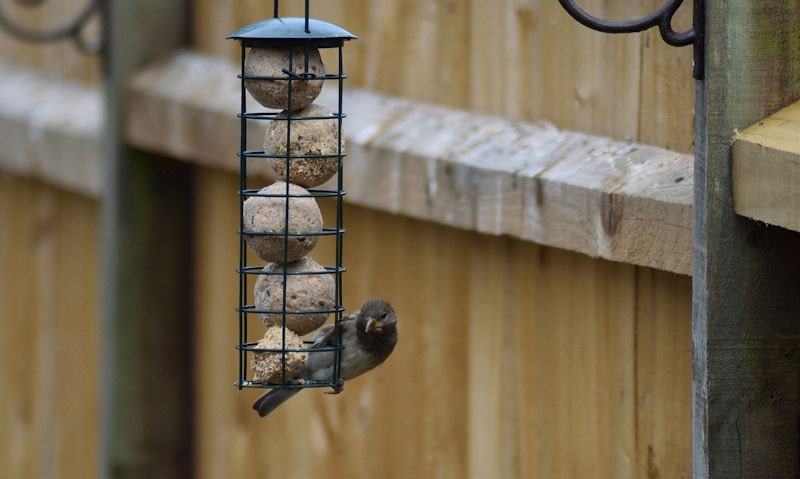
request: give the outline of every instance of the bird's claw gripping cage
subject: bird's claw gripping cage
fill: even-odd
[[[309,18],[309,1],[305,0],[305,17],[284,19],[278,15],[278,0],[274,0],[274,17],[245,26],[227,37],[241,42],[241,64],[240,151],[239,212],[240,216],[239,295],[239,341],[236,347],[239,357],[239,377],[235,384],[238,388],[275,388],[332,387],[335,392],[341,390],[342,381],[340,373],[342,344],[338,326],[342,318],[342,237],[344,233],[342,207],[344,193],[342,180],[343,138],[343,50],[344,42],[356,38],[353,34],[331,23]],[[334,368],[329,380],[313,381],[297,375],[307,354],[318,354],[326,351],[334,353]],[[249,185],[248,167],[253,162],[269,163],[279,181],[264,190]],[[321,266],[306,256],[319,240],[327,237],[335,240],[335,265]],[[336,226],[311,226],[318,197],[335,199]],[[334,326],[333,347],[318,347],[310,340],[302,341],[298,338],[320,327],[332,313]],[[308,130],[323,125],[328,148],[302,145],[303,135],[293,136],[293,130]],[[336,111],[315,107],[314,100],[322,87],[332,83],[338,91]],[[248,148],[247,131],[250,121],[267,126],[263,150]],[[335,73],[326,73],[318,49],[337,49],[339,67]],[[262,340],[254,340],[249,323],[257,315],[268,327]],[[323,297],[298,299],[312,282],[318,287],[315,293]],[[248,93],[266,108],[248,109]],[[259,258],[255,264],[249,264],[248,246]],[[299,291],[291,291],[294,282],[308,282]],[[327,172],[320,173],[322,163],[328,165]],[[264,71],[258,63],[272,64]],[[256,289],[249,300],[253,282]],[[315,136],[305,131],[305,139]],[[317,140],[324,143],[326,139],[321,136]]]

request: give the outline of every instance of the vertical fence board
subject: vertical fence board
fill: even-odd
[[[524,468],[517,477],[633,477],[635,441],[634,430],[634,363],[631,359],[635,339],[632,285],[635,268],[576,256],[560,251],[520,244],[510,249],[515,267],[513,297],[509,297],[517,322],[515,333],[517,349],[512,360],[518,370],[515,383],[520,392],[516,406],[520,411],[519,432],[521,439],[520,454]]]
[[[507,293],[511,288],[510,265],[506,256],[507,240],[495,237],[482,237],[483,242],[472,242],[467,260],[471,263],[469,289],[465,299],[469,307],[466,326],[468,330],[468,354],[464,361],[469,374],[468,405],[469,474],[469,478],[492,477],[517,477],[519,472],[520,451],[515,436],[516,427],[515,388],[516,382],[513,376],[516,367],[506,359],[515,353],[513,339],[514,317],[512,313],[513,304],[507,302]]]
[[[57,190],[38,182],[0,175],[0,318],[0,393],[0,409],[4,426],[0,432],[0,477],[62,477],[95,476],[97,463],[99,386],[98,281],[98,205],[91,200]]]
[[[706,0],[705,78],[697,84],[697,117],[695,171],[693,274],[693,473],[696,478],[761,477],[797,477],[800,473],[800,361],[798,312],[800,308],[800,234],[762,224],[735,215],[732,202],[732,139],[736,130],[745,128],[800,98],[800,6],[799,2],[728,0]]]
[[[691,278],[640,268],[637,277],[636,310],[636,399],[637,470],[635,477],[646,478],[691,478],[691,418],[687,413],[691,408],[691,385],[687,378],[691,376],[691,304],[686,295],[691,289]]]
[[[194,235],[196,239],[194,259],[196,280],[195,285],[194,387],[195,391],[196,471],[199,478],[240,477],[248,476],[247,464],[256,459],[246,456],[250,451],[242,442],[244,425],[253,419],[238,401],[245,402],[232,384],[237,380],[238,358],[234,346],[238,341],[236,304],[238,296],[238,281],[235,271],[238,260],[238,238],[235,233],[239,225],[237,217],[238,205],[238,178],[198,167],[195,184],[196,198],[194,208],[198,213],[195,220]],[[264,446],[262,454],[268,455],[272,448]]]

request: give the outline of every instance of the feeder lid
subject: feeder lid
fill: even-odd
[[[358,37],[338,26],[324,21],[313,19],[308,19],[308,31],[306,31],[306,18],[290,17],[283,18],[279,17],[267,19],[245,26],[230,34],[227,38],[241,41],[244,46],[255,46],[294,43],[300,41],[308,40],[318,47],[332,47],[341,46],[343,41],[357,38]]]

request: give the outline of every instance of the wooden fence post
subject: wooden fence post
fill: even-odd
[[[693,469],[695,478],[796,477],[800,474],[800,278],[800,234],[758,223],[735,215],[732,204],[732,164],[731,139],[735,130],[747,127],[800,97],[800,3],[795,1],[769,0],[706,0],[705,79],[697,83],[693,275],[693,342],[694,346],[693,413]]]
[[[126,83],[130,74],[143,63],[170,52],[186,40],[188,15],[186,0],[126,0],[106,2],[104,22],[106,40],[104,62],[106,123],[103,134],[106,157],[102,214],[102,288],[101,315],[102,339],[100,476],[118,478],[172,478],[191,477],[191,382],[190,355],[191,285],[191,167],[171,160],[159,159],[127,147],[123,135]]]

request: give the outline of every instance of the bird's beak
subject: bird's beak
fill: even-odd
[[[380,322],[374,318],[370,316],[367,320],[366,326],[365,328],[365,332],[370,332],[380,327]]]

